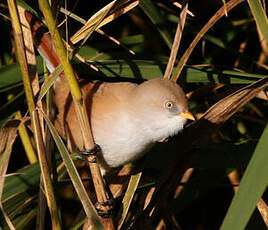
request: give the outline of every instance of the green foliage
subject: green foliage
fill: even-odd
[[[195,151],[196,157],[185,166],[194,168],[194,172],[188,181],[178,183],[182,172],[178,173],[177,186],[173,194],[183,188],[176,196],[164,198],[163,213],[152,214],[149,225],[142,217],[145,199],[150,200],[150,192],[160,184],[159,179],[163,172],[168,170],[172,152],[181,154],[177,144],[181,134],[166,143],[157,143],[146,157],[142,174],[134,173],[128,190],[116,199],[115,220],[120,220],[121,229],[140,223],[140,230],[150,226],[153,230],[162,220],[168,230],[179,224],[182,229],[250,229],[251,225],[256,229],[265,229],[265,225],[259,212],[253,213],[260,198],[267,204],[267,191],[268,179],[267,164],[268,160],[267,147],[267,96],[261,91],[257,96],[245,105],[218,130],[215,129],[208,144]],[[267,17],[260,0],[242,2],[211,26],[194,49],[180,75],[178,81],[190,96],[189,107],[198,118],[215,103],[241,87],[267,77]],[[73,55],[71,62],[81,78],[115,81],[130,81],[139,82],[143,79],[160,77],[164,75],[179,17],[180,9],[170,1],[160,1],[142,0],[138,7],[101,28],[107,35],[115,37],[120,44],[94,32],[82,47],[76,46],[78,56]],[[5,212],[17,229],[34,229],[39,206],[38,199],[40,188],[40,164],[29,165],[25,156],[23,147],[18,137],[13,147],[3,190],[2,201]],[[56,140],[62,156],[55,150],[50,153],[58,159],[52,162],[53,183],[62,213],[63,225],[68,229],[80,229],[85,219],[78,214],[83,207],[89,217],[92,207],[74,167],[72,159],[68,157],[66,148],[60,140],[48,119],[49,126]],[[9,32],[2,35],[7,45],[1,46],[0,60],[0,130],[6,121],[14,118],[14,113],[19,110],[24,114],[26,126],[32,138],[32,129],[28,121],[28,116],[20,69],[13,51],[8,47],[14,47],[10,21],[3,19],[4,23],[0,23],[1,30]],[[188,14],[175,66],[179,63],[180,59],[200,30],[224,4],[220,1],[190,1],[188,8],[195,16]],[[80,1],[73,12],[86,20],[108,3]],[[51,79],[43,84],[43,59],[37,54],[37,69],[40,84],[44,85],[36,100],[44,97],[58,75],[61,69],[54,73]],[[68,21],[68,32],[72,35],[83,26],[71,17]],[[231,179],[230,172],[236,172],[242,178],[238,192],[234,196],[234,190],[237,186]],[[85,170],[82,163],[75,160],[74,153],[73,159],[82,176]],[[1,212],[0,217],[0,229],[9,229]],[[22,4],[35,13],[39,10],[37,5],[30,6]],[[58,21],[64,20],[65,15],[58,13]],[[69,11],[76,1],[69,1]],[[45,221],[50,224],[50,218],[48,212]],[[83,177],[82,181],[88,184],[88,178]],[[59,27],[63,35],[65,27]],[[0,144],[0,155],[4,152]],[[155,201],[153,196],[151,206]],[[73,191],[78,190],[78,195]]]
[[[256,207],[256,204],[259,200],[267,187],[268,183],[267,153],[268,143],[267,144],[268,132],[268,126],[266,125],[265,129],[260,139],[258,144],[245,172],[237,193],[234,197],[230,207],[227,214],[221,227],[222,230],[233,228],[238,230],[241,229],[241,230],[245,228],[249,219]],[[243,212],[239,213],[242,208]],[[244,201],[247,200],[247,202]]]

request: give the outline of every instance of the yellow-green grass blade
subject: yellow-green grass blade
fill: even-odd
[[[74,44],[81,40],[82,39],[84,39],[83,43],[85,43],[85,42],[95,30],[104,19],[111,10],[115,5],[116,4],[116,0],[114,0],[99,11],[89,19],[85,25],[72,36],[70,40]]]
[[[44,82],[42,86],[39,94],[38,101],[41,100],[52,86],[56,80],[59,75],[60,75],[63,70],[63,69],[62,65],[59,65],[55,70],[55,71],[48,76]]]
[[[266,13],[260,1],[261,0],[248,0],[248,3],[250,7],[250,9],[259,28],[267,44],[268,44],[268,21]]]
[[[128,187],[124,196],[122,203],[122,212],[120,213],[118,225],[118,229],[122,229],[121,228],[124,223],[126,217],[128,213],[132,200],[139,183],[142,173],[143,172],[139,172],[134,175],[132,175],[129,182]]]
[[[82,28],[73,35],[70,40],[74,44],[78,42],[82,39],[86,40],[91,34],[93,32],[97,29],[106,24],[109,23],[118,17],[125,13],[134,8],[139,4],[139,0],[123,0],[119,1],[113,1],[111,2],[100,10],[89,19]],[[78,19],[81,23],[81,20],[76,17],[76,19]]]
[[[173,42],[172,36],[168,29],[167,24],[163,16],[156,6],[155,6],[151,0],[142,0],[139,5],[145,13],[150,19],[157,29],[168,47],[171,49],[172,45],[172,40]]]
[[[234,197],[220,229],[221,230],[229,230],[231,229],[240,230],[244,230],[252,214],[256,207],[257,203],[263,194],[268,184],[268,166],[267,168],[268,156],[267,152],[268,146],[268,125],[266,125],[263,133],[258,143],[254,153],[250,161],[242,179],[238,191]]]
[[[88,196],[84,186],[75,166],[73,161],[65,145],[51,122],[48,118],[44,113],[42,113],[50,131],[53,138],[57,146],[65,165],[74,187],[79,197],[84,208],[84,210],[86,214],[89,218],[91,218],[94,223],[95,227],[95,229],[103,229],[102,224],[97,214],[93,205]]]

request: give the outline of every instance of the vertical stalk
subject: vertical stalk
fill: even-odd
[[[56,52],[60,60],[60,62],[63,67],[66,79],[70,88],[74,103],[77,116],[83,136],[84,146],[87,149],[92,149],[94,146],[94,142],[90,126],[87,112],[86,108],[80,88],[71,65],[68,58],[63,42],[57,29],[57,26],[52,14],[50,6],[47,0],[38,0],[40,8],[43,14],[53,41]],[[94,185],[98,201],[100,202],[104,202],[108,200],[107,195],[102,177],[100,171],[98,164],[94,163],[90,163],[89,165],[91,172]],[[113,229],[113,224],[111,218],[103,218],[103,222],[106,229]]]
[[[26,155],[30,164],[32,164],[36,163],[38,159],[37,159],[35,151],[32,145],[31,141],[24,123],[23,122],[19,125],[18,129],[20,137],[26,153]],[[17,111],[15,115],[15,118],[21,120],[22,120],[22,116],[20,111]]]
[[[31,84],[25,51],[25,46],[24,44],[22,31],[17,9],[15,0],[8,0],[8,6],[13,28],[15,41],[17,58],[19,63],[22,75],[26,97],[28,107],[31,119],[31,123],[33,127],[34,138],[35,138],[37,149],[40,165],[42,175],[44,183],[45,191],[48,205],[51,216],[52,222],[53,230],[60,230],[61,228],[60,219],[58,213],[58,209],[56,205],[56,201],[48,167],[45,154],[45,150],[42,136],[41,131],[39,117],[37,112],[35,109],[35,105],[32,87],[31,88]]]

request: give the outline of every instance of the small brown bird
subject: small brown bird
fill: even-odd
[[[117,167],[123,165],[140,157],[156,142],[164,138],[175,135],[182,130],[187,119],[194,120],[194,116],[188,111],[187,101],[184,93],[180,86],[170,80],[158,78],[146,81],[139,85],[134,83],[112,83],[96,81],[92,82],[80,81],[80,86],[84,96],[91,124],[93,136],[95,141],[101,148],[103,154],[99,158],[102,168],[107,169]],[[56,122],[57,128],[61,136],[68,140],[68,148],[73,149],[83,150],[83,139],[79,124],[66,80],[62,74],[55,82],[54,90],[55,94],[54,101],[58,111]],[[43,34],[38,40],[38,49],[42,56],[45,57],[51,73],[60,64],[48,34]],[[39,33],[41,25],[39,22],[32,22],[32,17],[28,20],[32,26],[32,30],[34,37]]]

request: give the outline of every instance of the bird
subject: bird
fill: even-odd
[[[160,78],[154,78],[139,84],[128,82],[113,82],[89,81],[82,79],[78,79],[81,90],[82,90],[95,143],[100,147],[102,153],[97,156],[101,168],[105,171],[125,165],[142,157],[158,141],[175,135],[181,131],[188,120],[195,120],[193,114],[189,112],[187,100],[182,88],[176,83],[168,79]],[[77,150],[82,151],[84,147],[82,135],[68,85],[62,73],[55,82],[54,87],[54,102],[57,109],[58,113],[55,119],[55,125],[61,137],[67,140],[68,148],[72,151]],[[43,33],[40,37],[40,31],[43,31],[41,22],[37,21],[34,17],[26,12],[25,16],[30,23],[33,36],[38,34],[39,36],[35,41],[39,51],[46,60],[49,71],[52,72],[60,63],[48,33]]]

